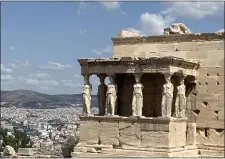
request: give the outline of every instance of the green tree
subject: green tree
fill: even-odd
[[[14,130],[13,135],[14,136],[10,135],[7,135],[8,130],[6,129],[4,129],[0,128],[0,135],[1,135],[3,139],[3,143],[2,145],[4,148],[7,144],[8,145],[12,146],[17,152],[18,148],[31,148],[33,146],[33,142],[31,140],[29,136],[28,136],[24,133],[20,131],[16,130]]]

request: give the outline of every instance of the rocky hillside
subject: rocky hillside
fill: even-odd
[[[36,92],[29,90],[17,90],[13,91],[1,91],[1,106],[6,107],[12,107],[10,106],[29,108],[41,108],[45,109],[52,108],[77,106],[81,106],[82,104],[82,95],[80,94],[73,94],[69,95],[65,94],[53,95],[44,94]],[[96,107],[97,106],[98,106],[97,100],[97,96],[93,94],[92,99],[92,106]]]

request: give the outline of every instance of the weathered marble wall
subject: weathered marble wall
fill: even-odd
[[[209,41],[209,39],[206,41],[203,40],[199,41],[194,40],[191,42],[175,42],[171,43],[168,38],[167,42],[161,43],[147,43],[131,44],[127,43],[121,44],[116,44],[114,47],[114,52],[113,57],[132,56],[148,57],[155,56],[168,56],[170,55],[187,59],[194,60],[201,60],[201,65],[197,89],[198,92],[196,98],[192,93],[188,99],[187,115],[192,122],[196,122],[198,131],[197,132],[197,144],[200,145],[206,144],[211,145],[218,146],[224,145],[224,40],[216,40]],[[190,38],[194,37],[194,35],[190,35]],[[211,134],[206,137],[205,134]],[[212,142],[210,144],[206,140]]]
[[[75,148],[75,152],[78,156],[83,157],[82,153],[92,152],[89,156],[85,156],[88,157],[93,156],[93,152],[100,152],[99,154],[100,156],[108,154],[110,155],[107,157],[117,157],[117,155],[121,155],[124,157],[174,157],[194,156],[197,157],[198,153],[195,144],[195,131],[189,131],[190,133],[186,135],[187,128],[189,129],[193,129],[193,125],[189,126],[188,127],[185,119],[178,119],[158,118],[145,118],[141,119],[130,117],[112,117],[97,116],[93,117],[81,117],[80,142]],[[186,147],[187,143],[190,147]]]

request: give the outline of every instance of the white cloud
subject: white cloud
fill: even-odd
[[[141,36],[145,35],[144,34],[143,31],[132,28],[126,28],[128,29],[124,29],[124,30],[136,33],[140,35]]]
[[[28,75],[28,77],[19,77],[19,81],[24,83],[28,85],[32,85],[45,86],[58,86],[59,84],[59,83],[51,78],[51,76],[50,76],[46,73],[36,73]]]
[[[58,86],[59,84],[57,81],[53,80],[42,80],[40,81],[39,81],[42,86],[42,84],[45,85]]]
[[[89,7],[88,3],[86,2],[80,2],[78,6],[77,13],[77,15],[81,16],[82,14],[85,15],[86,13],[87,12],[83,10],[88,7]]]
[[[31,85],[38,85],[39,84],[39,80],[35,79],[24,78],[24,82],[25,80],[26,84]]]
[[[7,75],[1,75],[1,81],[9,81],[13,79],[14,78],[10,75],[6,74]]]
[[[83,77],[79,74],[75,74],[73,75],[77,78],[81,78]]]
[[[58,62],[48,61],[48,63],[43,65],[39,65],[38,67],[42,69],[48,69],[63,70],[68,68],[72,68],[72,66],[67,64],[63,65],[65,64],[56,63]]]
[[[16,69],[14,68],[26,67],[30,66],[30,64],[28,60],[24,61],[25,62],[18,60],[14,61],[13,62],[8,64],[11,68]]]
[[[105,7],[103,8],[110,9],[118,9],[120,7],[120,3],[116,1],[112,2],[106,1],[108,2],[99,2]]]
[[[15,48],[15,46],[9,46],[9,50],[14,50]]]
[[[221,30],[215,31],[218,32],[224,32],[224,29],[219,29]]]
[[[58,89],[51,87],[42,86],[38,88],[41,88],[39,89],[51,91],[52,90],[57,90],[58,92]]]
[[[142,29],[145,34],[156,35],[158,35],[163,34],[163,30],[168,26],[168,24],[164,18],[160,15],[153,14],[147,13],[145,13],[140,16],[140,20]]]
[[[167,8],[159,13],[157,14],[152,14],[147,12],[142,14],[139,19],[140,25],[140,29],[130,28],[126,30],[130,31],[129,30],[137,33],[141,33],[147,35],[162,35],[163,33],[164,28],[169,27],[170,27],[171,23],[175,22],[176,21],[178,17],[186,17],[196,19],[198,20],[206,17],[216,15],[224,12],[223,3],[224,2],[172,2],[166,2]],[[190,31],[192,29],[188,28],[189,32]]]
[[[82,36],[83,35],[87,33],[87,29],[82,29],[84,30],[80,30],[79,32]]]
[[[105,47],[104,48],[99,50],[95,49],[92,50],[93,53],[97,55],[103,55],[105,53],[112,53],[112,46],[109,45]]]
[[[46,73],[37,73],[33,74],[30,74],[29,77],[30,78],[45,79],[51,79],[51,76]]]
[[[12,69],[8,68],[6,68],[2,63],[1,66],[1,72],[6,73],[11,73],[12,71]]]
[[[75,83],[71,80],[61,80],[60,82],[66,86],[69,87],[73,88],[74,87],[79,87],[82,85],[80,84]]]
[[[211,16],[217,14],[222,11],[224,10],[224,6],[223,2],[184,2],[168,2],[168,8],[160,13],[163,15],[165,15],[171,17],[172,19],[176,19],[178,17],[187,17],[195,19],[201,19],[207,16]]]

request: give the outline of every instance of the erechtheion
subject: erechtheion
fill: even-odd
[[[224,33],[188,33],[185,25],[181,23],[174,23],[171,28],[164,29],[164,35],[158,36],[141,36],[135,33],[124,31],[118,31],[117,37],[112,38],[113,44],[113,58],[82,59],[78,59],[81,66],[81,73],[84,77],[83,96],[84,111],[80,119],[80,141],[72,154],[73,156],[86,157],[190,157],[213,156],[224,156]],[[88,79],[92,75],[98,75],[100,82],[98,89],[99,109],[99,114],[90,114],[91,92],[91,84]],[[106,77],[109,77],[110,82],[107,86],[104,82]]]

